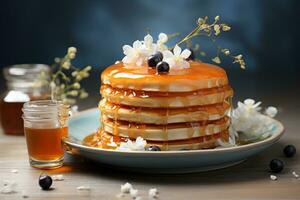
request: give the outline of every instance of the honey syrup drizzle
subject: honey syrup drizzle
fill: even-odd
[[[112,137],[116,143],[127,140],[119,135],[118,127],[124,123],[119,120],[119,110],[122,108],[130,108],[137,118],[142,118],[141,112],[146,110],[150,112],[161,113],[164,117],[162,120],[164,125],[160,126],[163,131],[163,141],[161,141],[161,146],[162,150],[169,150],[169,140],[168,129],[176,127],[176,124],[169,125],[168,121],[170,116],[176,113],[187,113],[186,121],[193,121],[193,117],[192,112],[196,110],[200,111],[196,115],[202,115],[204,120],[200,122],[194,122],[186,123],[193,129],[189,129],[187,141],[191,140],[200,141],[206,141],[223,136],[225,139],[227,134],[219,133],[212,135],[206,135],[206,133],[213,131],[214,127],[208,125],[204,131],[201,125],[211,123],[210,113],[213,109],[215,115],[223,116],[226,109],[224,108],[225,103],[232,105],[231,98],[226,99],[225,91],[232,89],[228,84],[227,76],[224,70],[214,66],[192,62],[191,69],[179,72],[170,72],[168,76],[156,76],[155,78],[160,87],[158,90],[142,90],[154,81],[150,81],[155,71],[148,68],[134,69],[127,68],[120,64],[110,67],[102,73],[102,80],[104,80],[99,93],[103,94],[104,90],[110,89],[111,95],[117,97],[118,100],[112,103],[113,119],[113,136],[103,130],[103,126],[93,138],[94,146],[99,140],[99,136],[102,143],[102,147],[106,148],[110,137]],[[163,108],[150,108],[126,106],[122,104],[122,100],[126,97],[130,96],[142,98],[161,97],[186,97],[190,95],[206,95],[215,93],[223,93],[218,97],[224,102],[219,104],[204,106],[196,106],[190,107],[190,102],[188,98],[182,98],[180,101],[185,108],[170,108],[169,98],[164,98],[168,106]],[[146,129],[148,125],[143,123],[126,122],[128,127],[128,137],[134,139],[140,136],[147,139]],[[177,79],[190,88],[196,89],[192,91],[182,91],[178,92],[170,91],[170,86],[173,81],[177,81]],[[98,106],[102,111],[101,123],[103,123],[104,115],[107,121],[106,106]],[[199,83],[205,83],[205,79],[209,80],[206,89],[197,89]],[[201,132],[201,138],[198,139],[193,137],[196,131]],[[109,103],[110,99],[108,95],[104,100]],[[121,86],[130,86],[131,89],[125,89]],[[140,130],[138,134],[134,129]],[[203,79],[203,82],[199,82],[199,79]]]

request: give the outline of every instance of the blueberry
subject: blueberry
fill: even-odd
[[[169,72],[169,64],[166,62],[162,61],[160,62],[156,65],[156,69],[158,74],[165,73]]]
[[[162,61],[163,57],[162,53],[160,52],[155,53],[154,55],[152,55],[149,57],[148,58],[147,63],[148,61],[148,66],[154,68],[155,68],[157,64],[161,61]]]
[[[273,159],[269,164],[270,169],[274,172],[277,173],[281,172],[283,170],[284,166],[284,165],[283,161],[282,161],[278,159]]]
[[[156,146],[150,146],[146,149],[149,151],[161,151],[160,147]]]
[[[295,146],[291,145],[287,145],[284,149],[283,151],[286,157],[292,157],[296,154],[296,150]]]
[[[191,52],[190,56],[186,59],[188,60],[195,60],[195,56],[194,52],[190,47],[189,49]]]
[[[156,56],[160,59],[161,62],[163,59],[163,54],[162,53],[158,51],[159,52],[157,52],[153,55]]]
[[[51,187],[52,183],[52,178],[46,174],[41,174],[39,178],[39,185],[43,190],[47,190]]]

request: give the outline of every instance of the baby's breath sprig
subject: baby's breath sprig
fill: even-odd
[[[55,58],[54,63],[51,67],[52,67],[52,74],[50,82],[51,95],[51,99],[56,100],[61,100],[65,103],[70,104],[75,104],[77,98],[85,98],[89,95],[81,85],[80,82],[84,79],[88,77],[92,66],[87,66],[82,69],[76,67],[72,64],[72,60],[74,60],[76,56],[77,50],[75,47],[69,47],[67,53],[64,57],[60,58]]]
[[[196,44],[193,48],[192,42],[191,42],[194,37],[200,36],[204,36],[209,38],[211,42],[215,43],[216,41],[216,37],[220,35],[222,32],[226,32],[231,30],[231,28],[228,24],[220,22],[220,17],[218,16],[215,17],[213,22],[211,23],[208,22],[208,17],[206,16],[203,18],[198,18],[197,23],[197,27],[192,30],[189,34],[181,39],[177,44],[178,45],[185,43],[186,43],[188,47],[192,49],[196,52],[199,52],[201,56],[206,56],[206,53],[200,49],[200,44]],[[246,69],[245,68],[246,65],[242,55],[240,54],[236,55],[232,55],[229,49],[223,48],[219,46],[217,46],[217,55],[213,58],[212,59],[213,62],[219,64],[221,63],[220,53],[233,59],[233,63],[238,63],[242,69]]]

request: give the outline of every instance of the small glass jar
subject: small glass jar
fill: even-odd
[[[66,105],[59,101],[45,100],[39,101],[31,101],[24,104],[23,110],[24,130],[26,138],[29,157],[29,161],[32,166],[37,168],[48,169],[56,168],[62,166],[64,157],[64,152],[61,140],[68,135],[68,122],[70,111],[70,106]]]
[[[24,133],[23,123],[22,116],[22,108],[24,103],[33,100],[50,99],[50,92],[47,80],[49,80],[50,76],[50,68],[48,65],[40,64],[21,64],[19,65],[15,65],[4,68],[3,72],[6,80],[7,90],[2,96],[0,102],[0,120],[4,133],[11,135],[23,135]]]

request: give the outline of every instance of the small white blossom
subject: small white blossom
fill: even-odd
[[[229,141],[227,142],[220,139],[217,140],[217,145],[221,147],[231,147],[236,145],[236,138],[242,141],[248,142],[265,139],[265,138],[269,137],[272,132],[273,124],[271,119],[265,115],[260,112],[262,108],[258,106],[260,106],[261,102],[256,102],[252,99],[247,99],[243,102],[238,102],[238,107],[234,109],[230,113],[231,121],[231,125],[229,128]],[[270,107],[264,112],[271,116],[275,116],[277,113],[277,109],[274,107]]]
[[[130,192],[130,196],[133,198],[137,198],[138,196],[138,190],[136,189],[131,188],[129,194]]]
[[[132,46],[128,45],[124,45],[123,48],[123,52],[125,56],[122,60],[123,63],[128,64],[133,64],[139,66],[146,64],[147,60],[147,58],[151,55],[152,55],[158,51],[163,51],[168,49],[168,48],[165,44],[168,40],[168,36],[164,33],[160,33],[158,37],[157,43],[153,43],[153,38],[149,33],[145,36],[143,41],[136,40],[133,44]]]
[[[299,177],[299,176],[294,170],[292,173],[295,178],[298,179]]]
[[[272,121],[267,116],[260,113],[261,107],[258,106],[262,103],[261,102],[257,102],[257,103],[252,99],[247,99],[242,103],[243,102],[238,102],[238,107],[232,111],[232,117],[231,115],[232,122],[232,126],[234,130],[240,133],[239,135],[240,139],[245,140],[250,140],[248,141],[254,140],[261,139],[265,138],[269,136],[271,132],[270,131],[272,127]]]
[[[273,175],[270,175],[270,179],[274,181],[278,180],[277,179],[277,176]]]
[[[89,191],[90,190],[90,186],[86,186],[88,185],[84,186],[78,186],[76,189],[79,191]]]
[[[268,116],[273,118],[274,117],[277,115],[278,111],[276,107],[271,106],[269,107],[265,110],[265,114],[268,115]]]
[[[167,62],[170,66],[171,69],[182,69],[189,68],[190,66],[189,62],[186,61],[187,58],[191,55],[191,51],[187,49],[183,50],[177,45],[176,44],[173,50],[174,54],[170,51],[169,50],[165,51],[163,51],[163,61]]]
[[[138,40],[134,42],[132,47],[128,45],[124,45],[123,48],[123,52],[125,55],[125,56],[122,60],[123,63],[128,64],[135,64],[139,66],[143,65],[144,64],[146,60],[144,59],[146,58],[144,50],[143,43],[140,41]]]
[[[6,181],[8,180],[4,181],[4,185],[1,189],[0,187],[0,193],[5,194],[10,194],[18,192],[16,190],[16,185],[17,185],[15,181]]]
[[[28,194],[24,189],[21,193],[22,198],[29,198],[29,195]]]
[[[145,140],[141,137],[137,137],[135,142],[130,140],[129,138],[127,141],[128,142],[122,142],[118,148],[117,149],[117,150],[124,151],[145,151],[145,148],[147,144],[146,140]]]
[[[137,66],[141,66],[145,64],[147,60],[148,59],[146,58],[155,53],[156,48],[156,44],[153,43],[153,39],[151,35],[147,34],[144,38],[144,41],[141,41],[137,40],[133,43],[132,47],[129,45],[124,45],[123,48],[123,52],[125,55],[125,56],[122,60],[123,63],[128,64],[136,64]]]
[[[113,141],[113,137],[111,137],[110,141],[107,145],[111,147],[117,147],[117,144]]]
[[[129,193],[132,188],[132,185],[131,184],[127,182],[128,183],[126,183],[123,185],[121,185],[121,192],[122,194],[127,193]]]
[[[158,190],[156,188],[152,188],[148,190],[150,191],[148,193],[149,199],[154,199],[158,198]]]
[[[157,47],[156,51],[163,51],[168,50],[168,47],[164,44],[168,41],[168,37],[167,34],[163,33],[160,33],[158,37],[157,43]]]
[[[54,181],[63,181],[64,180],[64,176],[61,174],[56,174],[58,175],[53,175],[51,176]]]
[[[262,103],[260,102],[254,103],[256,102],[252,99],[247,99],[243,101],[245,102],[244,103],[238,102],[238,107],[247,112],[258,111],[262,110],[260,109],[262,108],[258,106]]]

